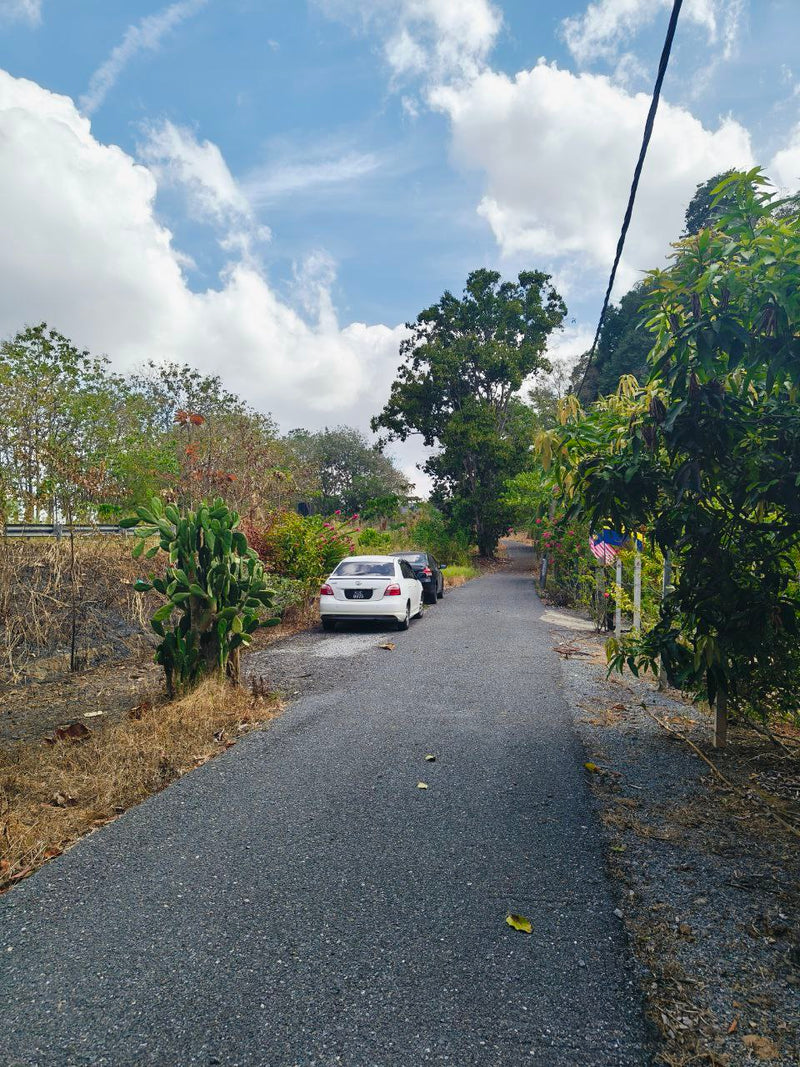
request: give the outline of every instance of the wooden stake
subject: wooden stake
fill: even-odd
[[[616,558],[615,569],[615,579],[616,583],[615,598],[615,634],[617,641],[621,640],[622,632],[622,615],[620,599],[622,588],[622,563],[621,556],[618,554]]]

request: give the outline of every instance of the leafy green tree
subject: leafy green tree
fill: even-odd
[[[685,212],[684,229],[684,237],[693,236],[699,233],[701,229],[715,225],[732,203],[731,197],[724,194],[718,198],[715,191],[728,178],[735,173],[732,168],[711,177],[704,182],[697,184],[695,192]]]
[[[584,378],[589,352],[584,353],[575,368],[572,377],[573,390],[585,405],[601,396],[614,393],[622,375],[632,375],[641,382],[646,380],[649,372],[647,357],[654,340],[645,325],[646,314],[644,306],[648,293],[648,283],[644,281],[637,284],[622,297],[618,304],[609,307],[603,325],[594,358]]]
[[[572,390],[584,404],[590,404],[599,397],[615,392],[620,378],[625,375],[632,375],[641,383],[647,380],[649,369],[647,359],[653,340],[645,325],[646,302],[649,294],[650,284],[646,278],[632,287],[619,301],[608,309],[592,363],[587,373],[588,351],[581,356],[572,374]],[[695,235],[703,228],[715,225],[732,201],[730,195],[715,196],[715,189],[734,172],[730,170],[714,176],[699,184],[685,212],[685,236]]]
[[[377,445],[370,444],[363,433],[351,427],[341,426],[315,433],[303,430],[295,430],[290,433],[287,442],[302,464],[313,471],[319,486],[315,504],[320,512],[330,514],[338,510],[352,514],[359,511],[369,501],[376,498],[390,497],[407,498],[411,488],[409,482]]]
[[[231,506],[250,516],[287,503],[302,484],[302,476],[291,451],[279,438],[277,427],[271,415],[254,410],[240,397],[225,388],[219,375],[206,375],[187,365],[170,362],[160,364],[150,361],[143,372],[131,377],[132,387],[142,406],[143,422],[156,449],[152,458],[161,462],[151,473],[164,476],[164,484],[174,499],[186,506],[196,505],[198,501],[219,495]],[[142,489],[138,487],[134,497],[137,503],[142,500]],[[154,489],[151,479],[143,487]]]
[[[511,513],[501,499],[505,480],[520,471],[527,463],[534,416],[518,395],[528,377],[551,367],[544,353],[550,333],[561,327],[566,311],[564,303],[543,272],[522,272],[516,281],[502,281],[499,273],[483,269],[470,273],[462,299],[446,291],[439,302],[420,313],[400,348],[406,362],[400,367],[385,408],[372,422],[373,429],[387,431],[389,439],[405,440],[414,433],[439,451],[424,464],[434,483],[433,501],[457,524],[473,536],[482,554],[493,555],[500,535],[507,526]]]
[[[651,273],[650,327],[654,335],[650,383],[634,393],[626,411],[597,410],[567,426],[559,445],[562,455],[573,450],[570,478],[595,523],[610,520],[619,528],[649,527],[660,548],[671,553],[678,569],[674,592],[665,599],[658,624],[638,641],[618,651],[617,660],[638,669],[662,660],[675,678],[723,707],[730,701],[744,712],[797,712],[800,683],[798,566],[800,543],[800,217],[789,201],[779,201],[759,170],[732,174],[719,186],[713,207],[725,206],[715,225],[678,243],[671,268]],[[724,743],[724,715],[718,724]]]
[[[124,430],[129,393],[123,378],[108,372],[106,359],[96,359],[44,324],[27,328],[0,346],[0,465],[8,515],[18,515],[31,522],[77,514],[92,515],[93,503],[114,493],[113,461],[124,445]]]

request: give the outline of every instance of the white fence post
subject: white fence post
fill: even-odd
[[[621,555],[618,553],[616,557],[615,566],[615,579],[616,583],[615,598],[615,634],[617,641],[621,640],[622,632],[622,612],[620,600],[620,596],[622,591],[622,564]]]
[[[662,601],[666,596],[671,583],[672,574],[671,559],[670,553],[667,549],[664,554],[664,558],[662,582]],[[667,678],[662,659],[659,657],[658,684],[658,689],[664,691],[667,686]]]
[[[633,628],[636,632],[641,630],[641,606],[642,584],[642,552],[641,543],[637,535],[635,541],[634,570],[633,607]]]

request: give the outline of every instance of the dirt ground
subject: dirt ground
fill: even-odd
[[[674,691],[658,692],[652,679],[606,674],[604,640],[578,612],[551,609],[545,614],[562,661],[565,686],[586,752],[587,771],[607,838],[609,868],[620,889],[617,916],[628,931],[652,1018],[662,1036],[661,1062],[678,1067],[699,1064],[733,1067],[760,1062],[790,1067],[800,1060],[800,731],[776,726],[777,745],[749,728],[733,726],[728,749],[718,753],[712,748],[710,715]],[[728,781],[723,781],[688,744],[690,739]]]
[[[155,695],[163,689],[163,674],[152,661],[152,650],[140,636],[123,647],[123,655],[118,655],[111,660],[71,673],[63,668],[64,656],[52,658],[61,668],[49,671],[42,669],[15,682],[8,680],[0,682],[0,743],[34,740],[52,735],[56,728],[80,722],[90,726],[123,719],[129,711],[143,703],[152,702]],[[281,640],[319,625],[316,601],[290,608],[280,625],[256,631],[251,647],[252,652],[258,652]],[[482,560],[477,563],[482,573],[510,565],[506,559]]]
[[[153,663],[151,650],[131,651],[130,657],[72,673],[64,670],[42,680],[31,679],[4,685],[0,699],[0,743],[34,740],[52,735],[56,728],[79,722],[90,727],[121,720],[133,709],[144,703],[152,703],[163,690],[163,674],[161,668]],[[293,611],[281,625],[258,631],[252,646],[255,651],[261,649],[318,623],[316,613],[311,609],[304,611]]]

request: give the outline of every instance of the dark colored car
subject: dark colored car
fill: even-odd
[[[423,584],[423,598],[426,603],[433,604],[444,596],[444,578],[442,572],[447,565],[440,565],[430,553],[409,551],[392,553],[394,557],[405,560],[410,564],[417,578]]]

